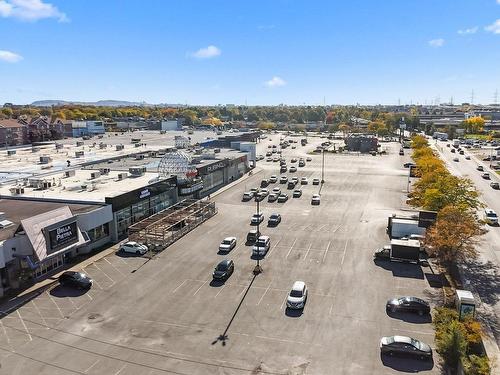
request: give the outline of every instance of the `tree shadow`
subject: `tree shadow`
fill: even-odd
[[[58,298],[73,297],[78,297],[83,295],[87,293],[89,289],[77,288],[70,287],[61,285],[57,285],[57,286],[50,290],[50,295],[51,295]]]
[[[399,277],[420,279],[424,279],[424,274],[421,267],[418,265],[409,263],[395,262],[384,260],[374,259],[374,263],[378,266],[386,270],[391,271],[394,277]]]
[[[465,272],[465,276],[470,283],[481,297],[481,301],[492,306],[500,301],[500,282],[499,267],[490,261],[485,263],[475,260],[464,263]]]
[[[387,315],[392,318],[395,319],[401,320],[409,323],[420,324],[432,323],[432,316],[429,314],[425,314],[421,316],[417,314],[412,313],[387,311]]]
[[[411,373],[416,373],[422,371],[429,371],[434,367],[434,363],[433,359],[424,360],[408,357],[402,357],[392,356],[381,354],[381,360],[384,366],[389,367],[397,371]]]

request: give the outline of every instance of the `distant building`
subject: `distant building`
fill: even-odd
[[[350,151],[356,151],[360,152],[365,153],[373,151],[377,151],[378,147],[378,140],[375,136],[371,135],[353,134],[348,137],[345,141],[347,150]]]
[[[166,131],[181,130],[182,128],[182,122],[177,119],[173,119],[175,120],[162,120],[161,122],[161,126],[160,130],[162,131]]]
[[[12,119],[8,119],[6,120],[0,120],[0,146],[12,146],[26,144],[27,142],[26,131],[26,127],[21,124],[17,121]]]

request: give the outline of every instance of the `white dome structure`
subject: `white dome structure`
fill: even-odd
[[[168,178],[173,175],[177,176],[178,181],[189,181],[194,179],[197,175],[197,171],[195,167],[191,165],[192,157],[185,152],[181,151],[176,151],[174,152],[165,154],[160,161],[158,167],[158,174],[161,179]]]

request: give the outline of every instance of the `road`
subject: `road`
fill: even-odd
[[[263,273],[255,277],[251,274],[256,261],[250,258],[251,248],[244,243],[251,215],[255,212],[255,202],[241,202],[243,191],[259,185],[261,179],[279,172],[279,163],[258,162],[260,171],[214,197],[219,213],[153,259],[125,258],[112,254],[86,269],[96,282],[88,293],[76,293],[57,286],[0,320],[0,373],[13,375],[28,374],[106,374],[118,375],[141,374],[336,374],[377,375],[405,372],[440,373],[437,354],[433,363],[406,359],[380,358],[379,337],[396,334],[413,336],[433,346],[434,333],[429,318],[402,315],[391,317],[385,311],[385,302],[394,296],[414,295],[429,299],[433,305],[440,300],[441,288],[431,288],[428,281],[433,276],[431,269],[409,264],[372,262],[373,250],[388,242],[385,230],[388,216],[404,207],[407,171],[401,167],[407,156],[399,157],[397,143],[383,145],[390,151],[384,156],[327,154],[325,158],[325,184],[321,189],[321,204],[312,207],[309,200],[321,187],[304,184],[302,197],[281,204],[262,202],[261,209],[266,218],[273,212],[281,213],[283,220],[276,228],[261,227],[261,231],[271,237],[271,250],[262,261]],[[285,309],[285,299],[295,279],[306,281],[310,294],[304,311],[292,312]],[[235,261],[235,272],[226,283],[213,283],[211,276],[212,268],[225,257]],[[313,160],[294,174],[298,177],[321,178],[321,155],[312,155]],[[307,147],[288,148],[282,154],[287,158],[304,155],[322,141],[310,136]],[[225,236],[236,236],[239,244],[228,254],[218,254],[218,245]],[[276,143],[278,134],[258,144],[258,153],[265,153],[268,144]]]
[[[495,336],[497,346],[500,345],[500,326],[499,322],[500,310],[500,226],[487,226],[488,232],[478,246],[479,254],[479,259],[464,266],[464,274],[481,299],[481,308],[484,320],[489,324]],[[430,143],[438,150],[441,157],[445,162],[450,172],[458,176],[466,177],[472,180],[481,195],[481,199],[487,207],[494,209],[496,213],[500,213],[500,190],[495,190],[490,187],[490,182],[495,181],[500,182],[500,176],[489,168],[489,162],[483,162],[478,156],[479,152],[473,152],[469,149],[465,149],[465,155],[460,155],[456,153],[451,153],[451,147],[446,147],[446,142]],[[478,165],[482,165],[485,172],[490,172],[491,180],[487,180],[481,177],[482,172],[476,169]],[[454,157],[459,157],[459,162],[452,161]],[[472,156],[470,160],[465,159],[466,155]],[[482,209],[478,214],[482,217]]]

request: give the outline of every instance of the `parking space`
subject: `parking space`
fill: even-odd
[[[266,219],[259,229],[271,238],[271,249],[261,262],[264,272],[256,277],[251,273],[257,261],[251,258],[251,247],[245,244],[250,218],[257,208],[255,202],[241,202],[242,192],[259,185],[261,179],[278,173],[278,163],[258,163],[261,171],[215,197],[219,213],[153,259],[120,256],[112,254],[84,269],[96,282],[87,293],[68,293],[54,288],[0,320],[0,355],[10,355],[2,361],[3,368],[13,368],[26,356],[34,357],[23,369],[34,369],[40,373],[131,374],[141,373],[216,374],[391,374],[400,370],[397,364],[381,361],[378,344],[380,336],[398,334],[410,335],[433,345],[433,331],[429,322],[387,316],[384,303],[391,297],[408,294],[426,297],[430,289],[421,269],[414,265],[393,266],[373,264],[372,251],[387,240],[384,231],[387,215],[400,207],[406,180],[393,171],[400,166],[395,152],[384,157],[327,155],[325,178],[320,206],[311,206],[310,197],[320,189],[310,183],[303,186],[303,197],[281,204],[264,201],[260,206]],[[303,280],[310,289],[304,310],[294,311],[286,308],[286,298],[295,280]],[[212,272],[216,264],[225,257],[235,261],[235,271],[226,282],[213,282]],[[320,156],[314,154],[313,160],[294,174],[298,177],[320,177]],[[228,254],[218,253],[218,245],[225,236],[236,236],[238,245]],[[267,217],[274,212],[282,214],[282,221],[277,227],[267,228]],[[307,155],[299,145],[296,150],[285,150],[284,157]],[[439,373],[438,364],[423,369],[415,364],[414,369],[431,373]],[[49,360],[58,368],[40,366]],[[69,356],[77,358],[71,363],[61,360]],[[315,139],[305,149],[314,149]]]

